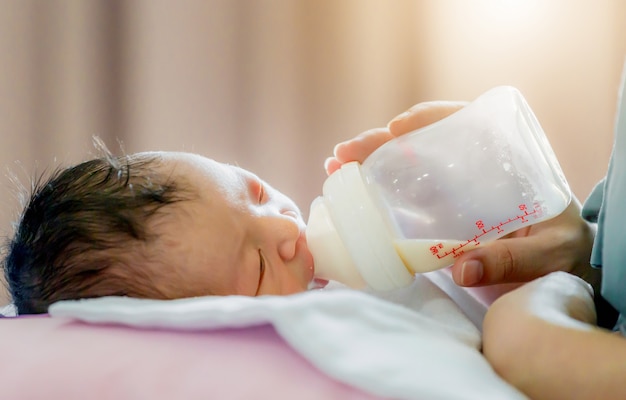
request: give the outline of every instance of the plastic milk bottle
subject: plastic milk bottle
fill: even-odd
[[[567,207],[571,199],[571,193],[557,160],[539,123],[519,91],[514,88],[505,86],[492,89],[450,116],[431,125],[391,140],[376,150],[361,164],[349,163],[328,177],[323,186],[323,195],[315,199],[311,205],[306,239],[315,261],[316,277],[338,281],[352,287],[369,286],[377,290],[387,290],[411,284],[415,274],[439,269],[453,264],[455,258],[467,251],[521,228],[557,216]]]

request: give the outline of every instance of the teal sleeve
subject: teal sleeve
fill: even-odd
[[[588,220],[597,222],[598,227],[591,260],[592,265],[601,267],[603,271],[602,282],[602,295],[622,316],[626,316],[626,167],[626,99],[623,94],[626,83],[626,68],[620,96],[614,143],[613,149],[606,178],[595,187],[583,208],[583,216]]]
[[[582,211],[582,217],[590,222],[597,223],[603,227],[604,209],[602,206],[604,194],[605,183],[606,179],[602,179],[594,188],[584,204]],[[603,229],[599,228],[597,231],[591,256],[590,264],[595,267],[600,268],[602,265]]]

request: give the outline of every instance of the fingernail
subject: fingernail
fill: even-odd
[[[483,269],[483,265],[480,261],[476,260],[467,260],[462,264],[461,273],[461,281],[462,285],[467,286],[471,286],[476,284],[480,282],[483,276],[484,271]]]
[[[324,162],[323,167],[324,165],[324,169],[328,169],[329,165],[333,162],[334,158],[335,157],[327,157]]]

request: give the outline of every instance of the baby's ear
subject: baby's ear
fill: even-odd
[[[390,121],[388,125],[389,130],[393,136],[400,136],[438,121],[456,112],[465,106],[468,102],[438,101],[430,101],[417,104],[413,106],[407,111],[399,115]]]

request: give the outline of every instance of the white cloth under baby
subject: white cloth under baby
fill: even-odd
[[[350,290],[317,290],[289,296],[264,296],[255,298],[241,296],[207,297],[173,300],[152,300],[117,297],[57,302],[50,307],[49,312],[52,317],[67,317],[91,323],[115,323],[135,327],[183,330],[205,330],[272,324],[286,342],[319,369],[338,380],[379,396],[397,399],[524,399],[525,397],[498,377],[480,353],[480,332],[448,296],[427,278],[420,276],[411,287],[383,295],[384,300],[374,294]]]

